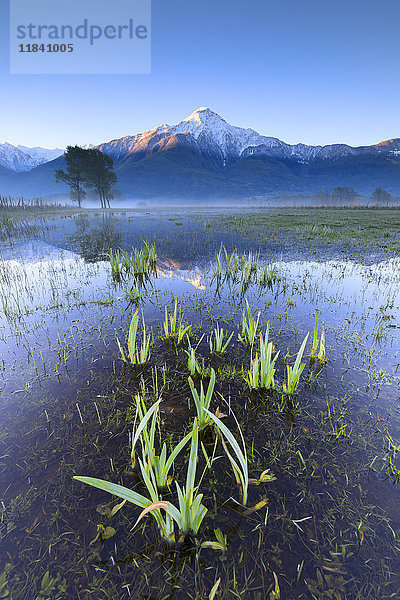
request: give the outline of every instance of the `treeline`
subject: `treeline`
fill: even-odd
[[[112,187],[117,183],[117,177],[113,169],[113,162],[111,158],[97,149],[84,149],[78,146],[68,146],[64,156],[66,164],[66,171],[59,169],[55,171],[56,182],[62,182],[68,185],[70,189],[70,198],[72,202],[77,202],[79,207],[87,194],[87,190],[94,190],[99,199],[102,208],[110,208],[110,202],[114,196],[114,191]]]
[[[340,207],[400,207],[400,197],[396,197],[385,190],[381,188],[376,188],[370,196],[363,196],[357,193],[352,187],[342,186],[337,186],[332,191],[326,190],[320,190],[313,194],[282,194],[277,197],[268,199],[267,203],[273,206],[303,206]]]

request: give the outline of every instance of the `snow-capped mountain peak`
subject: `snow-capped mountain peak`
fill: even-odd
[[[191,123],[197,127],[201,127],[224,126],[228,126],[228,123],[219,115],[207,107],[200,107],[182,121],[179,125],[186,122]]]
[[[34,147],[32,148],[20,145],[18,145],[17,148],[26,154],[32,157],[37,164],[37,165],[56,159],[64,153],[64,149],[57,148],[51,149],[44,148],[40,147]]]
[[[279,140],[262,136],[252,129],[246,129],[230,125],[229,123],[218,114],[207,107],[201,107],[196,110],[184,120],[169,128],[169,135],[184,134],[190,134],[197,142],[203,150],[207,146],[208,153],[212,153],[221,157],[225,163],[228,157],[240,157],[243,151],[250,146],[256,146],[263,144],[270,146],[274,146]]]
[[[64,150],[60,149],[47,149],[39,147],[30,148],[23,146],[14,146],[7,142],[0,144],[0,166],[8,170],[19,172],[29,171],[41,164],[48,162],[63,154]]]

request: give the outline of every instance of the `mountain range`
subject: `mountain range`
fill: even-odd
[[[19,145],[20,146],[14,146],[6,142],[6,143],[0,145],[0,167],[7,170],[17,173],[26,171],[30,171],[41,164],[51,161],[64,154],[64,149],[47,149],[39,147],[31,148]]]
[[[395,195],[400,195],[400,138],[390,139],[371,146],[352,147],[344,144],[313,146],[302,144],[291,145],[273,137],[264,136],[253,130],[230,125],[219,115],[206,107],[201,107],[184,120],[172,126],[164,124],[142,133],[113,140],[96,146],[113,159],[118,179],[117,187],[123,198],[181,199],[264,198],[286,193],[299,194],[314,193],[321,189],[331,190],[336,186],[352,187],[361,194],[369,194],[378,186]],[[56,197],[60,198],[68,194],[67,188],[55,183],[54,170],[65,166],[62,149],[49,150],[4,144],[0,146],[0,193],[15,195]]]

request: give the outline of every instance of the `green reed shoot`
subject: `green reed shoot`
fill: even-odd
[[[318,361],[321,363],[326,361],[325,344],[325,333],[323,329],[321,333],[320,346],[319,351],[317,357]]]
[[[214,271],[214,276],[218,279],[220,279],[222,274],[222,265],[221,261],[222,247],[222,243],[218,251],[216,249],[215,252],[216,265]]]
[[[224,329],[219,327],[217,324],[217,327],[213,330],[209,339],[209,345],[211,353],[221,354],[225,353],[230,342],[233,336],[233,331],[229,337],[227,333],[225,335]]]
[[[117,337],[117,342],[121,355],[123,361],[127,363],[129,362],[134,365],[140,365],[145,364],[149,361],[150,355],[150,348],[152,340],[152,334],[146,334],[146,327],[143,315],[142,317],[143,327],[143,331],[141,343],[137,341],[137,335],[139,323],[139,319],[138,310],[136,310],[132,318],[129,330],[127,346],[128,350],[128,360],[126,357],[119,339]]]
[[[260,350],[251,361],[250,368],[247,373],[245,380],[251,389],[264,389],[266,390],[273,389],[275,385],[274,376],[276,371],[275,367],[275,363],[278,357],[279,351],[273,359],[273,355],[275,350],[273,343],[269,339],[269,323],[268,323],[264,339],[260,333],[259,343],[260,341]]]
[[[243,308],[242,317],[242,330],[238,337],[239,341],[252,347],[256,338],[257,331],[260,319],[260,312],[258,312],[256,320],[252,315],[250,308],[246,298],[246,312]]]
[[[205,411],[209,418],[213,420],[218,429],[222,435],[221,439],[225,451],[231,464],[237,483],[241,486],[242,492],[242,497],[243,505],[246,506],[249,481],[248,472],[248,465],[246,448],[242,432],[235,416],[233,415],[238,426],[239,431],[243,448],[242,449],[230,430],[228,428],[217,416],[213,414],[206,408]],[[231,453],[228,448],[226,442],[228,442]],[[232,455],[232,453],[236,456],[237,461]]]
[[[200,503],[204,495],[196,493],[195,483],[198,454],[198,435],[199,425],[195,420],[191,435],[191,447],[187,472],[186,482],[186,486],[182,488],[175,481],[178,496],[179,510],[171,505],[170,509],[170,513],[172,517],[177,524],[181,535],[192,531],[196,535],[207,512],[207,508]]]
[[[226,277],[235,280],[236,278],[239,267],[239,260],[236,251],[233,251],[231,255],[229,255],[224,245],[223,248],[225,256],[226,268]]]
[[[122,277],[123,269],[123,263],[121,259],[121,254],[119,249],[113,251],[111,248],[110,253],[110,261],[112,278],[116,281],[120,281]]]
[[[208,424],[209,420],[207,415],[207,411],[210,405],[214,390],[215,382],[215,373],[214,369],[211,369],[211,376],[206,393],[204,393],[204,388],[202,380],[200,386],[200,395],[197,391],[194,385],[193,381],[191,377],[188,378],[189,384],[194,402],[196,407],[198,423],[199,423],[199,428],[203,428]]]
[[[317,312],[316,314],[313,335],[313,339],[312,346],[310,354],[310,361],[314,362],[316,358],[320,362],[325,362],[326,358],[325,349],[325,333],[323,329],[321,333],[321,338],[319,342],[318,337],[318,324],[319,316]],[[318,342],[319,344],[319,351],[318,348]]]
[[[313,360],[316,358],[318,349],[318,341],[319,343],[318,336],[318,326],[319,316],[316,312],[315,321],[313,335],[313,339],[312,346],[310,354],[310,359]]]
[[[308,332],[297,354],[295,362],[293,366],[287,365],[287,382],[283,382],[283,390],[286,395],[292,396],[295,392],[298,386],[299,380],[302,373],[305,367],[305,363],[301,363],[302,358],[309,335]]]
[[[165,307],[165,318],[163,323],[164,337],[165,340],[172,340],[179,344],[181,343],[185,335],[191,335],[191,324],[185,327],[183,323],[183,318],[180,310],[178,315],[177,299],[175,301],[174,310],[172,314],[167,312],[167,307]]]
[[[190,346],[189,345],[189,350],[185,350],[186,353],[188,357],[188,368],[189,372],[192,377],[196,375],[196,374],[200,374],[202,370],[202,367],[199,362],[197,358],[195,353],[196,349]]]
[[[187,434],[175,447],[167,458],[167,447],[164,441],[162,445],[160,440],[161,451],[159,455],[157,454],[155,442],[156,435],[158,410],[162,399],[158,400],[147,412],[143,398],[137,393],[135,400],[137,409],[138,425],[133,427],[132,438],[131,461],[134,468],[136,461],[135,449],[139,439],[141,443],[141,461],[148,475],[153,478],[156,483],[157,488],[163,488],[171,483],[172,479],[169,475],[170,470],[179,454],[192,437],[191,433]]]

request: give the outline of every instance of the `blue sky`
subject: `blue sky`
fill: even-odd
[[[172,124],[186,117],[199,106],[208,106],[233,124],[252,128],[290,143],[324,144],[342,142],[354,145],[372,144],[391,137],[400,137],[400,0],[246,0],[204,0],[192,3],[187,0],[152,0],[152,71],[150,75],[45,75],[9,75],[9,9],[7,0],[0,0],[0,141],[31,146],[62,147],[68,144],[97,143],[143,131],[163,122]]]

